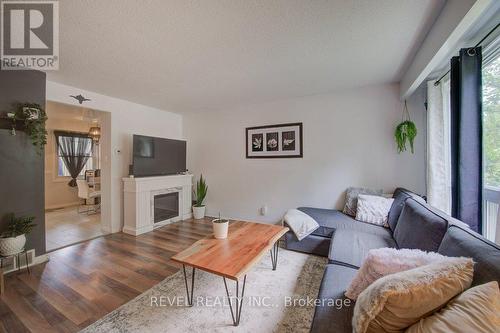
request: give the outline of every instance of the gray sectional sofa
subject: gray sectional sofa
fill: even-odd
[[[411,248],[437,252],[449,256],[462,256],[474,258],[475,264],[473,286],[495,280],[500,282],[500,247],[471,230],[463,223],[428,205],[423,198],[412,192],[399,187],[394,193],[394,201],[389,214],[388,228],[357,221],[339,211],[306,207],[297,208],[315,219],[321,227],[300,242],[291,231],[285,235],[285,248],[292,250],[328,257],[329,262],[325,270],[318,297],[324,300],[331,300],[337,304],[346,300],[344,293],[369,250],[382,247]],[[338,307],[329,305],[327,301],[316,307],[311,332],[352,332],[352,318],[354,305]]]

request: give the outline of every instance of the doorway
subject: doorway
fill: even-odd
[[[103,162],[101,144],[102,137],[110,134],[104,132],[107,127],[103,126],[107,113],[82,107],[47,101],[46,110],[48,119],[46,123],[47,135],[47,144],[45,150],[45,213],[46,251],[48,252],[80,242],[102,236],[106,233],[101,216],[102,205],[106,202],[101,201],[101,190]]]

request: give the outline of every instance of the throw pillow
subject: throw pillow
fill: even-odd
[[[500,330],[500,292],[497,280],[477,286],[467,290],[449,302],[443,309],[431,316],[422,319],[417,323],[411,326],[405,333],[423,333],[427,332],[440,333],[446,333],[450,332],[465,333],[474,332],[478,333],[497,332]]]
[[[388,227],[387,221],[388,219],[388,215],[394,200],[393,198],[386,198],[382,196],[377,196],[361,194],[358,197],[356,215],[355,219],[361,221],[373,224],[380,225]]]
[[[282,221],[287,224],[294,233],[299,241],[303,239],[319,228],[319,224],[310,216],[301,211],[294,209],[289,209],[286,213]]]
[[[346,200],[344,208],[343,213],[354,217],[356,215],[358,194],[383,195],[383,190],[369,189],[367,188],[349,187],[346,192]]]
[[[352,300],[356,300],[360,293],[375,281],[382,277],[387,275],[404,271],[432,263],[438,261],[443,261],[451,258],[432,252],[426,252],[416,249],[378,248],[380,249],[373,249],[369,251],[360,268],[351,282],[344,295]]]
[[[399,332],[418,322],[422,317],[430,315],[439,309],[455,296],[471,286],[473,274],[473,261],[469,258],[451,258],[446,261],[441,261],[409,270],[385,276],[376,281],[360,294],[355,305],[353,317],[353,329],[354,333],[393,332]]]

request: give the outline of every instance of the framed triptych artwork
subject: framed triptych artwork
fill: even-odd
[[[246,158],[299,158],[303,157],[303,128],[302,123],[289,123],[287,124],[282,124],[263,126],[252,127],[246,128]]]

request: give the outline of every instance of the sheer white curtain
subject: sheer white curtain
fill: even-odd
[[[444,77],[436,87],[435,80],[427,81],[427,100],[428,104],[427,117],[427,195],[429,204],[449,214],[451,211],[451,180],[450,135],[450,84],[449,77]]]

